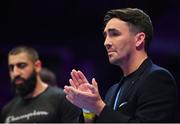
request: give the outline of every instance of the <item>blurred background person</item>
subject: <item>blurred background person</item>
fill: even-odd
[[[49,69],[45,67],[43,67],[40,72],[40,76],[43,82],[44,82],[51,86],[58,86],[57,83],[57,81],[55,73]]]
[[[80,110],[65,99],[65,93],[60,89],[56,87],[51,87],[46,83],[43,82],[40,76],[40,72],[42,67],[42,64],[39,58],[37,51],[33,48],[26,46],[20,46],[14,48],[9,52],[8,56],[8,60],[9,72],[11,80],[11,84],[15,91],[16,95],[8,104],[4,106],[1,112],[1,118],[3,122],[8,123],[23,123],[30,122],[28,123],[49,122],[78,122]]]

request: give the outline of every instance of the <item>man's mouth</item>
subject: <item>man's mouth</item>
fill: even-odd
[[[15,82],[16,85],[18,85],[24,82],[24,80],[22,79],[16,79]]]
[[[116,51],[114,50],[107,50],[108,54],[110,54]]]

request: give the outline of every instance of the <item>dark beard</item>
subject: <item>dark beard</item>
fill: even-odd
[[[36,86],[37,79],[36,78],[36,73],[34,70],[31,75],[26,79],[22,78],[23,77],[18,76],[13,80],[11,81],[14,89],[15,89],[16,94],[22,96],[20,97],[24,97],[33,92]],[[21,80],[23,82],[20,84],[16,85],[15,83],[17,80]]]

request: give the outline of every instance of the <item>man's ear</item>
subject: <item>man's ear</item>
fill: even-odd
[[[42,64],[40,60],[37,60],[35,63],[35,68],[36,72],[38,72],[39,73],[42,67]]]
[[[142,32],[138,33],[136,35],[136,41],[135,45],[136,43],[136,48],[142,48],[143,47],[145,43],[144,44],[145,40],[145,34]]]

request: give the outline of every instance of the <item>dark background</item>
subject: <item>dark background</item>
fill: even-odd
[[[108,10],[116,8],[135,7],[142,9],[150,16],[154,25],[155,32],[150,51],[150,56],[155,63],[168,69],[173,74],[176,79],[179,90],[180,84],[180,32],[180,15],[179,13],[180,9],[178,0],[164,0],[162,1],[156,0],[95,0],[41,0],[1,0],[0,3],[0,78],[0,107],[4,106],[12,97],[9,79],[7,61],[7,54],[9,50],[18,45],[29,45],[37,49],[43,62],[43,66],[47,67],[56,74],[58,82],[58,86],[63,88],[64,85],[68,84],[68,80],[70,77],[70,73],[73,68],[82,70],[87,76],[90,81],[94,76],[99,83],[100,94],[104,97],[106,91],[112,84],[118,82],[122,74],[120,69],[117,67],[109,64],[107,55],[103,43],[103,37],[102,33],[103,29],[103,16]],[[178,90],[178,101],[180,101],[180,93]],[[180,108],[178,105],[178,115],[180,115]]]

